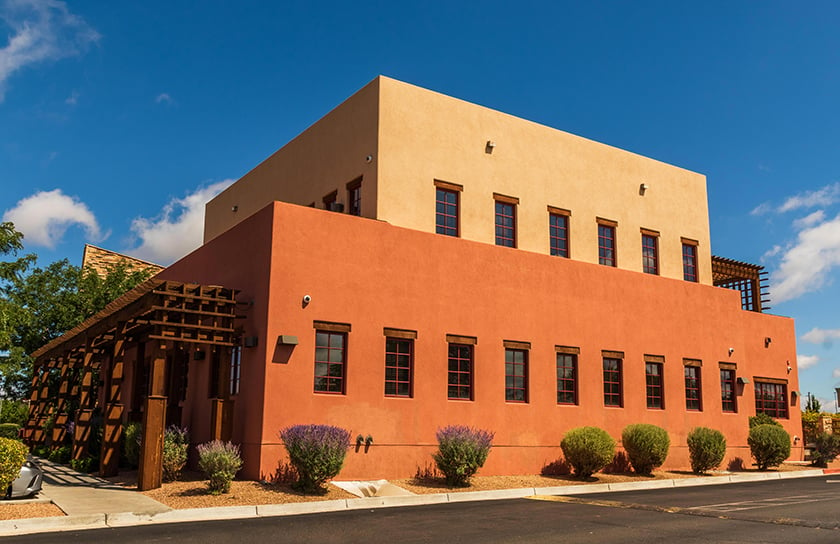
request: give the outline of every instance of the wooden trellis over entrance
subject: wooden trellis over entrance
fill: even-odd
[[[712,270],[713,282],[715,286],[736,290],[741,293],[742,308],[749,311],[762,312],[770,309],[767,282],[767,274],[763,266],[738,261],[721,257],[712,256]]]
[[[126,347],[130,345],[142,346],[147,359],[148,387],[144,394],[142,419],[144,429],[137,486],[142,490],[160,487],[162,446],[167,401],[165,375],[167,349],[182,346],[200,347],[205,346],[230,351],[238,335],[235,327],[237,291],[229,288],[168,281],[153,278],[134,288],[106,306],[103,310],[33,353],[34,367],[29,419],[25,428],[25,438],[31,445],[63,440],[70,429],[66,424],[71,413],[75,413],[75,423],[72,429],[73,459],[86,457],[91,430],[91,420],[95,407],[102,411],[103,433],[99,472],[104,475],[116,474],[118,467],[120,441],[125,410],[123,386]],[[48,417],[55,418],[51,436],[45,434],[45,423]]]

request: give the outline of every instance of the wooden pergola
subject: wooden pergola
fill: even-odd
[[[761,312],[769,309],[769,296],[767,286],[767,274],[762,266],[716,256],[712,256],[712,269],[713,285],[720,287],[736,290],[741,293],[742,309],[750,311]]]
[[[75,416],[72,440],[72,457],[80,460],[88,454],[92,418],[95,408],[101,411],[103,432],[100,456],[100,474],[107,476],[118,473],[119,447],[125,410],[123,385],[127,348],[134,345],[142,353],[135,358],[143,371],[145,390],[135,389],[142,397],[142,416],[143,430],[137,487],[142,490],[160,487],[162,475],[162,447],[167,408],[166,355],[168,349],[179,348],[204,354],[207,349],[220,350],[228,354],[239,338],[235,324],[237,291],[229,288],[168,281],[152,278],[119,297],[98,313],[33,353],[34,365],[29,419],[23,435],[30,445],[43,444],[50,438],[57,444],[66,438],[68,418]],[[218,398],[214,399],[211,426],[214,438],[223,438],[223,420],[233,407],[225,388],[219,388]],[[50,416],[55,418],[51,437],[45,436],[45,423]]]

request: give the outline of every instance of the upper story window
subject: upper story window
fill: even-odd
[[[520,201],[516,198],[494,193],[495,209],[495,242],[497,246],[516,247],[516,207]]]
[[[557,404],[577,404],[577,367],[579,348],[556,346],[557,394]]]
[[[505,400],[508,402],[519,402],[524,403],[528,402],[528,351],[531,344],[520,342],[513,342],[505,341]]]
[[[439,181],[435,181],[436,191],[436,233],[445,235],[458,237],[460,234],[460,218],[459,214],[460,200],[460,194],[463,189],[460,185]]]
[[[616,228],[617,224],[613,221],[603,220],[598,218],[598,240],[599,264],[613,267],[617,267],[616,250]]]
[[[645,361],[646,389],[646,404],[648,409],[664,409],[664,393],[663,370],[663,358],[658,356],[654,357],[646,356]]]
[[[361,190],[362,178],[357,178],[357,179],[347,184],[347,192],[348,212],[350,215],[361,216],[361,199],[362,195]]]
[[[698,261],[697,250],[697,243],[683,238],[682,245],[682,255],[684,278],[685,281],[698,282],[698,272],[697,265]]]
[[[685,389],[686,409],[690,411],[702,411],[702,406],[701,368],[700,366],[701,362],[696,360],[692,360],[684,359],[684,383]]]
[[[756,413],[764,413],[774,418],[788,418],[787,397],[787,383],[767,382],[755,380],[755,389]]]
[[[447,398],[454,400],[473,400],[474,363],[473,354],[473,349],[477,339],[473,337],[465,337],[453,335],[447,335],[448,349],[448,361]]]
[[[569,257],[570,253],[569,248],[569,223],[570,211],[549,206],[549,228],[550,254],[554,256]]]
[[[658,275],[659,271],[658,233],[651,231],[642,230],[642,264],[644,273]]]
[[[604,406],[619,407],[623,406],[623,392],[622,373],[623,353],[617,352],[602,352],[603,356],[603,374],[604,396]]]
[[[313,323],[316,330],[315,355],[314,392],[337,394],[344,394],[346,389],[346,362],[347,334],[350,330],[350,324],[317,321]]]
[[[322,201],[325,209],[331,211],[336,211],[340,212],[343,211],[343,205],[337,202],[337,190],[336,190],[323,197]]]
[[[722,406],[722,412],[737,413],[736,383],[735,368],[728,367],[720,367],[721,396]]]

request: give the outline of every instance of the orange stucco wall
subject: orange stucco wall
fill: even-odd
[[[673,443],[667,467],[688,467],[686,434],[697,425],[723,430],[729,441],[728,459],[740,457],[748,464],[747,417],[754,414],[753,376],[788,379],[788,391],[798,390],[793,320],[741,311],[738,292],[401,228],[378,221],[275,202],[165,271],[171,279],[217,283],[243,290],[244,300],[254,299],[244,327],[259,339],[259,347],[243,349],[241,394],[237,397],[235,440],[241,441],[246,455],[245,477],[269,477],[286,457],[276,433],[282,428],[297,423],[326,423],[346,427],[352,434],[373,435],[375,444],[366,452],[351,450],[339,478],[406,477],[431,464],[437,428],[450,424],[466,424],[494,431],[497,437],[483,474],[535,473],[562,455],[558,444],[567,429],[583,425],[600,425],[617,438],[625,424],[650,422],[668,428]],[[349,324],[345,395],[313,393],[315,320]],[[413,399],[384,397],[384,327],[416,330]],[[474,401],[447,400],[447,334],[475,336]],[[530,342],[529,403],[513,404],[504,401],[504,340]],[[558,406],[555,395],[555,345],[579,346],[579,406]],[[624,351],[624,408],[603,407],[601,350]],[[665,356],[665,410],[650,410],[645,406],[644,354]],[[723,414],[720,401],[718,362],[736,362],[738,375],[751,381],[738,395],[738,414]],[[684,399],[683,358],[702,359],[703,412],[687,412]],[[289,357],[274,358],[278,335],[296,335],[300,341]],[[781,421],[792,435],[801,435],[798,402],[790,401],[790,419]],[[313,300],[305,308],[300,302],[307,293]],[[794,448],[792,458],[800,458],[802,448]]]

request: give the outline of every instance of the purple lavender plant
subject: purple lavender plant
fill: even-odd
[[[444,474],[447,485],[461,487],[468,486],[470,479],[485,462],[489,453],[494,436],[493,432],[477,429],[462,425],[451,425],[437,430],[436,436],[439,445],[438,450],[433,456],[439,470]]]
[[[327,490],[322,486],[327,480],[336,476],[342,467],[346,452],[350,446],[350,431],[334,426],[310,424],[290,426],[280,431],[279,435],[285,446],[289,455],[290,462],[298,474],[298,480],[292,486],[307,493],[323,493]]]

